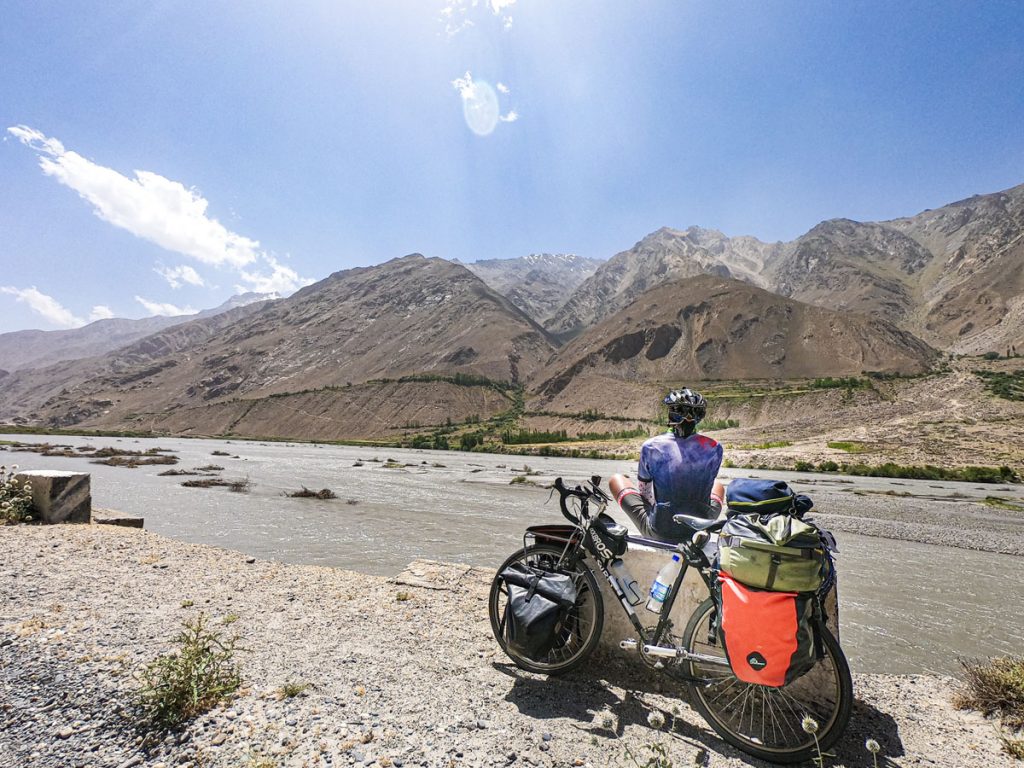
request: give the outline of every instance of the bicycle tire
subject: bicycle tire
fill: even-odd
[[[840,737],[848,724],[853,704],[852,680],[846,658],[832,634],[823,628],[822,637],[825,655],[808,673],[780,688],[744,683],[736,678],[729,667],[689,661],[681,666],[692,678],[702,678],[705,682],[687,682],[691,703],[712,728],[728,743],[747,754],[775,763],[793,763],[810,760],[827,751]],[[715,608],[714,600],[708,597],[691,615],[683,634],[683,647],[688,651],[711,655],[718,653],[724,661],[725,653],[717,636],[712,644],[708,642],[708,622]],[[814,736],[802,730],[802,719],[811,716],[819,725]],[[758,717],[760,717],[760,736],[756,735]],[[744,720],[749,720],[749,728],[743,729]],[[767,725],[772,730],[770,739],[766,730]],[[745,715],[749,703],[750,717]]]
[[[576,569],[557,568],[559,572],[573,574],[578,593],[577,603],[571,611],[563,632],[568,635],[548,653],[544,660],[537,660],[524,657],[508,647],[504,637],[504,607],[502,595],[507,599],[502,580],[496,575],[491,585],[488,603],[489,614],[492,631],[500,647],[518,667],[531,672],[552,675],[562,674],[580,665],[597,647],[603,627],[604,610],[602,596],[595,576],[587,566],[583,565]],[[564,550],[561,546],[546,544],[535,544],[517,552],[507,558],[497,571],[498,575],[514,562],[535,564],[547,562],[551,567],[561,556]],[[579,639],[574,639],[574,633],[584,624],[587,631],[579,634]]]

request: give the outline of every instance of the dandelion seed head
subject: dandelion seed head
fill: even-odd
[[[813,718],[809,716],[804,716],[801,725],[803,731],[809,734],[815,734],[818,732],[819,726],[818,722]]]
[[[651,727],[657,729],[661,729],[665,724],[665,719],[663,714],[659,711],[653,711],[648,714],[648,722]]]
[[[865,747],[870,753],[875,754],[879,753],[881,748],[879,744],[876,740],[872,739],[867,739],[865,743]]]

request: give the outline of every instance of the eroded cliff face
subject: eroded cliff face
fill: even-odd
[[[704,275],[660,285],[571,342],[534,378],[537,395],[552,401],[566,398],[611,405],[600,392],[609,380],[640,383],[714,379],[731,380],[842,375],[860,376],[863,371],[918,373],[926,370],[936,353],[923,342],[888,321],[846,312],[838,312],[794,301],[738,281]]]

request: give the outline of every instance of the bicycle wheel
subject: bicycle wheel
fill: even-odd
[[[572,575],[577,591],[577,600],[564,623],[556,644],[543,659],[531,659],[518,654],[507,645],[505,638],[505,611],[508,601],[508,591],[503,581],[496,576],[491,586],[489,600],[489,613],[492,631],[503,651],[521,668],[531,672],[553,675],[569,671],[584,661],[592,652],[598,643],[603,625],[603,600],[594,575],[583,563],[572,569],[556,566],[563,552],[563,547],[550,544],[535,544],[510,556],[498,569],[499,574],[510,565],[517,562]]]
[[[843,733],[850,717],[853,699],[851,675],[845,657],[833,636],[826,629],[822,637],[825,655],[809,672],[785,686],[778,688],[746,683],[735,677],[727,664],[691,661],[683,662],[683,670],[705,682],[688,682],[692,704],[723,739],[740,750],[759,758],[778,763],[794,763],[817,757],[817,749],[827,750]],[[683,646],[688,651],[726,660],[725,652],[717,635],[709,641],[709,625],[714,614],[714,601],[708,598],[693,612],[684,631]],[[818,723],[817,738],[803,730],[802,723],[808,715]]]

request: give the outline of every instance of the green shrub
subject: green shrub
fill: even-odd
[[[787,447],[791,446],[793,442],[786,440],[780,440],[776,441],[768,441],[763,443],[753,444],[746,444],[734,446],[739,450],[763,450]]]
[[[1018,401],[1024,400],[1024,369],[1011,372],[1004,372],[975,370],[974,374],[980,378],[990,392],[1000,398]]]
[[[705,419],[700,424],[701,431],[715,431],[740,427],[739,421],[734,419]]]
[[[847,389],[870,388],[870,380],[856,377],[825,377],[812,380],[809,386],[813,389]]]
[[[177,727],[194,717],[211,709],[230,697],[242,682],[234,660],[237,638],[225,639],[216,631],[208,629],[206,615],[200,614],[196,619],[184,622],[183,629],[174,640],[175,647],[170,653],[159,656],[148,664],[140,673],[141,687],[137,693],[137,700],[142,721],[147,725],[161,729]]]
[[[299,696],[310,687],[309,683],[294,681],[288,681],[278,688],[277,693],[279,699],[293,698]]]
[[[849,453],[862,453],[870,451],[870,448],[864,445],[863,443],[854,441],[827,441],[827,447],[831,449],[840,450]]]
[[[991,659],[985,661],[969,660],[960,660],[964,676],[965,688],[954,698],[954,704],[961,709],[974,709],[988,716],[998,715],[1002,720],[1003,725],[1014,731],[1024,729],[1024,656],[1011,656]]]
[[[15,478],[15,471],[19,468],[15,464],[9,471],[6,466],[0,466],[0,525],[10,525],[31,521],[32,500],[31,486],[27,481],[23,483]]]

